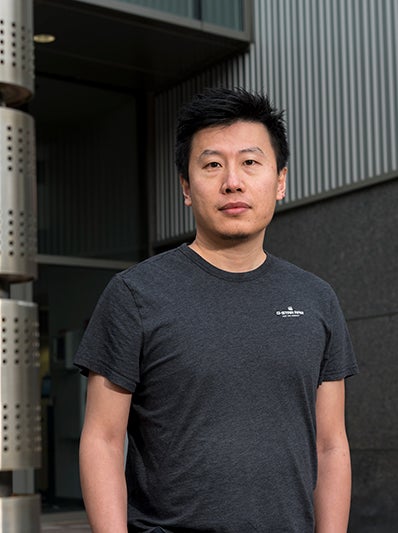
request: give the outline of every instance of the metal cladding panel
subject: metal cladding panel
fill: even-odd
[[[0,93],[7,104],[19,105],[31,97],[34,91],[34,69],[33,46],[33,0],[1,0],[0,5]]]
[[[0,415],[2,423],[0,430],[0,470],[13,470],[33,467],[40,468],[41,454],[41,427],[39,365],[37,306],[33,303],[14,300],[0,299],[0,318],[2,330],[0,340],[1,348],[0,371]]]
[[[40,533],[41,529],[40,522],[41,504],[40,495],[33,494],[22,495],[0,498],[0,531],[12,533]]]
[[[157,196],[157,242],[180,238],[194,229],[192,215],[184,210],[173,160],[173,146],[176,115],[180,104],[196,92],[208,86],[241,86],[247,89],[267,92],[278,108],[286,109],[286,117],[291,148],[287,195],[283,203],[286,208],[370,184],[378,180],[392,178],[398,176],[398,1],[390,0],[253,0],[253,41],[247,53],[222,64],[157,97],[157,181],[160,185]]]
[[[37,252],[37,224],[35,146],[35,139],[34,120],[30,115],[15,109],[0,107],[0,276],[7,279],[11,282],[26,281],[36,278],[37,272],[36,256]]]

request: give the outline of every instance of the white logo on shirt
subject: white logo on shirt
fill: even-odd
[[[276,311],[275,314],[284,318],[289,317],[299,317],[303,315],[304,315],[304,311],[295,310],[292,306],[288,306],[287,309],[287,310]]]

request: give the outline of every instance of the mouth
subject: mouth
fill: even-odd
[[[220,211],[227,214],[234,215],[238,215],[245,212],[250,209],[250,207],[247,203],[243,202],[231,202],[226,204],[219,208]]]

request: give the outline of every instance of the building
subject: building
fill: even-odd
[[[175,114],[179,104],[204,87],[217,85],[238,86],[268,92],[278,107],[285,108],[292,152],[287,197],[280,206],[266,237],[266,248],[327,279],[334,286],[346,315],[361,368],[361,376],[347,382],[347,423],[351,443],[353,467],[353,497],[350,532],[390,532],[398,526],[396,499],[398,492],[398,422],[396,385],[398,332],[398,208],[398,55],[398,3],[394,0],[34,0],[35,34],[55,34],[53,44],[36,43],[36,86],[34,99],[24,107],[36,120],[39,251],[38,260],[39,276],[33,291],[40,310],[45,445],[44,466],[36,482],[48,499],[78,499],[77,450],[84,399],[84,384],[71,365],[71,355],[102,288],[116,270],[189,239],[195,231],[191,214],[184,210],[173,160]]]

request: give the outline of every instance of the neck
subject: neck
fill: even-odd
[[[208,243],[196,236],[195,240],[189,245],[191,249],[212,265],[222,270],[230,272],[246,272],[254,270],[260,266],[266,259],[266,255],[263,249],[263,236],[254,242],[250,240],[246,241],[231,242],[227,244],[224,241],[222,244]]]

